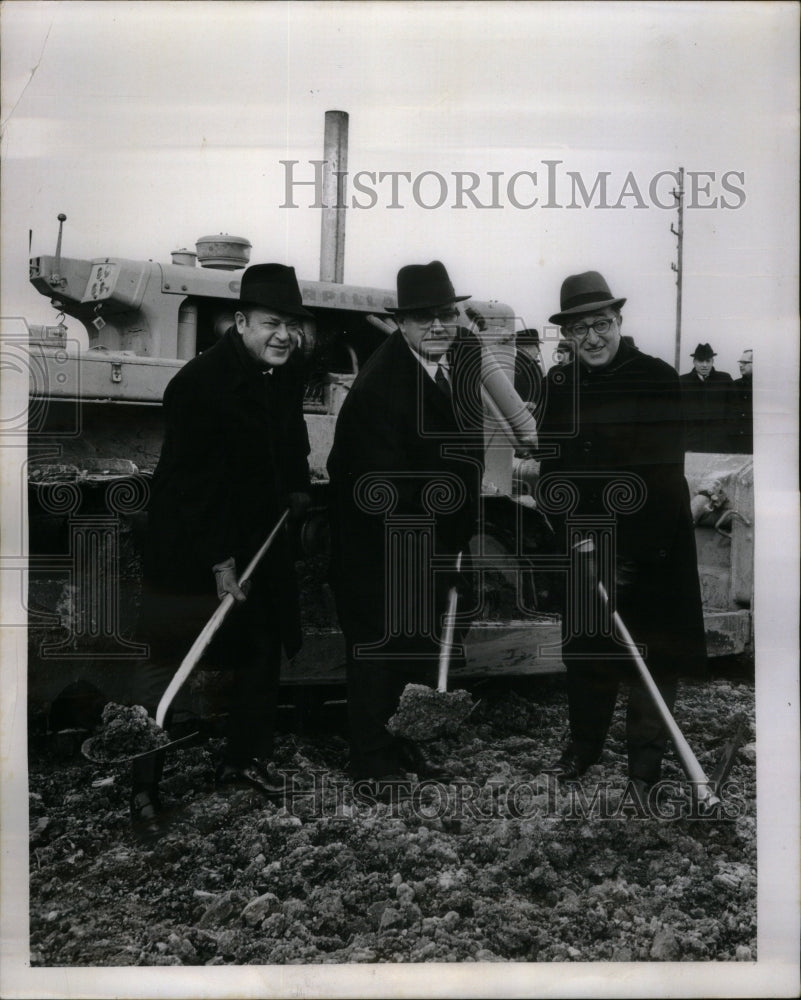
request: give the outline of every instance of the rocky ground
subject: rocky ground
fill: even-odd
[[[483,700],[457,734],[429,744],[430,755],[465,776],[450,786],[423,783],[409,801],[387,804],[356,795],[348,779],[341,705],[282,728],[275,758],[295,790],[287,806],[277,807],[249,789],[219,794],[212,785],[216,739],[172,751],[162,786],[172,810],[169,828],[158,840],[139,840],[128,825],[128,771],[66,755],[65,737],[33,736],[30,751],[30,947],[33,966],[218,965],[306,963],[756,960],[756,854],[753,678],[737,673],[682,687],[675,715],[707,774],[713,770],[739,713],[749,721],[717,818],[700,815],[672,753],[664,766],[665,784],[646,815],[626,792],[623,713],[619,707],[603,758],[574,789],[559,788],[542,770],[564,738],[566,711],[563,683],[559,677],[498,684],[474,692]]]

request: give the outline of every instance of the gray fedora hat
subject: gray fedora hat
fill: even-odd
[[[608,307],[619,308],[626,302],[626,298],[617,298],[613,296],[606,281],[599,272],[589,271],[567,277],[562,284],[560,298],[560,311],[549,318],[549,322],[562,325],[570,318]]]

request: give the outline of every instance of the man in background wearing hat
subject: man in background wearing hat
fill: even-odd
[[[457,296],[443,264],[436,262],[402,267],[397,276],[397,308],[392,308],[398,327],[359,373],[339,413],[328,469],[331,483],[332,582],[346,645],[352,777],[378,783],[377,792],[394,794],[410,771],[421,777],[442,777],[442,770],[427,760],[417,745],[388,733],[386,726],[407,683],[435,684],[442,619],[449,585],[455,581],[457,554],[465,550],[476,526],[483,461],[482,410],[480,400],[480,343],[460,325],[456,304],[470,296]]]
[[[715,371],[713,360],[716,355],[709,343],[698,344],[691,356],[693,360],[693,370],[680,376],[686,431],[686,451],[707,453],[718,452],[728,452],[732,450],[733,428],[733,382],[729,373]]]
[[[735,453],[748,454],[753,453],[753,411],[752,394],[753,352],[750,348],[742,352],[741,357],[738,361],[740,372],[740,378],[734,380],[732,388],[733,410],[733,428],[732,449]]]
[[[574,360],[560,370],[563,377],[551,379],[540,434],[542,461],[537,501],[555,528],[556,545],[569,566],[562,619],[563,657],[566,666],[570,739],[551,769],[562,780],[575,780],[599,760],[613,714],[620,680],[629,682],[626,730],[630,787],[642,803],[659,777],[667,735],[659,715],[624,648],[611,633],[611,611],[597,588],[600,580],[645,658],[668,706],[673,708],[679,673],[698,674],[706,668],[705,640],[690,500],[683,469],[684,455],[680,392],[677,375],[669,365],[636,349],[621,339],[623,298],[615,298],[600,273],[588,272],[566,278],[561,288],[561,310],[550,318],[574,346]]]
[[[290,541],[282,530],[252,576],[248,590],[240,589],[237,580],[287,507],[298,517],[309,503],[308,438],[302,412],[303,383],[292,357],[302,341],[303,319],[312,315],[303,307],[294,269],[278,263],[250,266],[243,274],[233,325],[213,347],[189,361],[169,383],[163,398],[165,433],[161,455],[152,480],[145,562],[144,629],[152,651],[144,702],[157,703],[168,682],[220,599],[230,592],[236,602],[208,650],[208,662],[230,668],[233,673],[225,751],[216,773],[217,784],[250,783],[269,795],[279,795],[284,787],[270,766],[282,647],[289,657],[301,647],[299,608]],[[134,771],[131,808],[134,821],[157,828],[159,774],[158,769]]]
[[[538,330],[531,328],[527,328],[517,332],[515,337],[514,388],[531,413],[538,419],[544,398],[542,385],[544,378]]]

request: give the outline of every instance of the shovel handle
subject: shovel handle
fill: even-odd
[[[458,594],[457,589],[455,585],[449,588],[443,635],[439,654],[437,691],[443,693],[447,691],[448,672],[450,657],[452,650],[455,627],[455,622]],[[456,560],[455,569],[458,574],[461,569],[462,553],[459,552]]]
[[[161,698],[156,713],[156,723],[162,727],[168,710],[176,695],[190,675],[235,602],[233,595],[228,593],[224,597],[190,648]],[[286,508],[260,548],[253,557],[238,581],[240,587],[249,580],[261,560],[269,548],[288,517],[290,511]]]
[[[708,778],[674,719],[640,653],[629,632],[617,611],[613,609],[612,616],[613,622],[634,661],[641,678],[657,708],[674,744],[678,756],[688,778],[697,786],[699,800],[710,806],[718,804],[719,800],[712,783]],[[610,602],[605,587],[599,581],[598,589],[603,602],[608,606]]]

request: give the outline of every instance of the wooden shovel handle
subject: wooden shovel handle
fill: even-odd
[[[714,788],[674,719],[636,645],[617,611],[613,609],[612,616],[615,627],[623,640],[637,668],[639,674],[660,715],[670,735],[683,768],[689,780],[697,786],[698,795],[700,800],[711,806],[719,802]],[[604,603],[609,606],[608,594],[602,583],[598,582],[598,590]]]
[[[156,718],[157,724],[163,727],[165,716],[176,695],[192,672],[235,602],[234,596],[228,592],[221,601],[184,658],[161,698],[157,709]],[[289,515],[289,510],[285,509],[281,516],[262,545],[252,559],[238,581],[240,587],[249,580],[261,560],[271,545]]]
[[[439,653],[437,690],[441,692],[447,692],[447,687],[449,663],[452,650],[455,627],[455,621],[458,597],[457,587],[455,585],[449,588],[443,635]],[[461,571],[462,552],[458,552],[455,566],[456,574]]]

